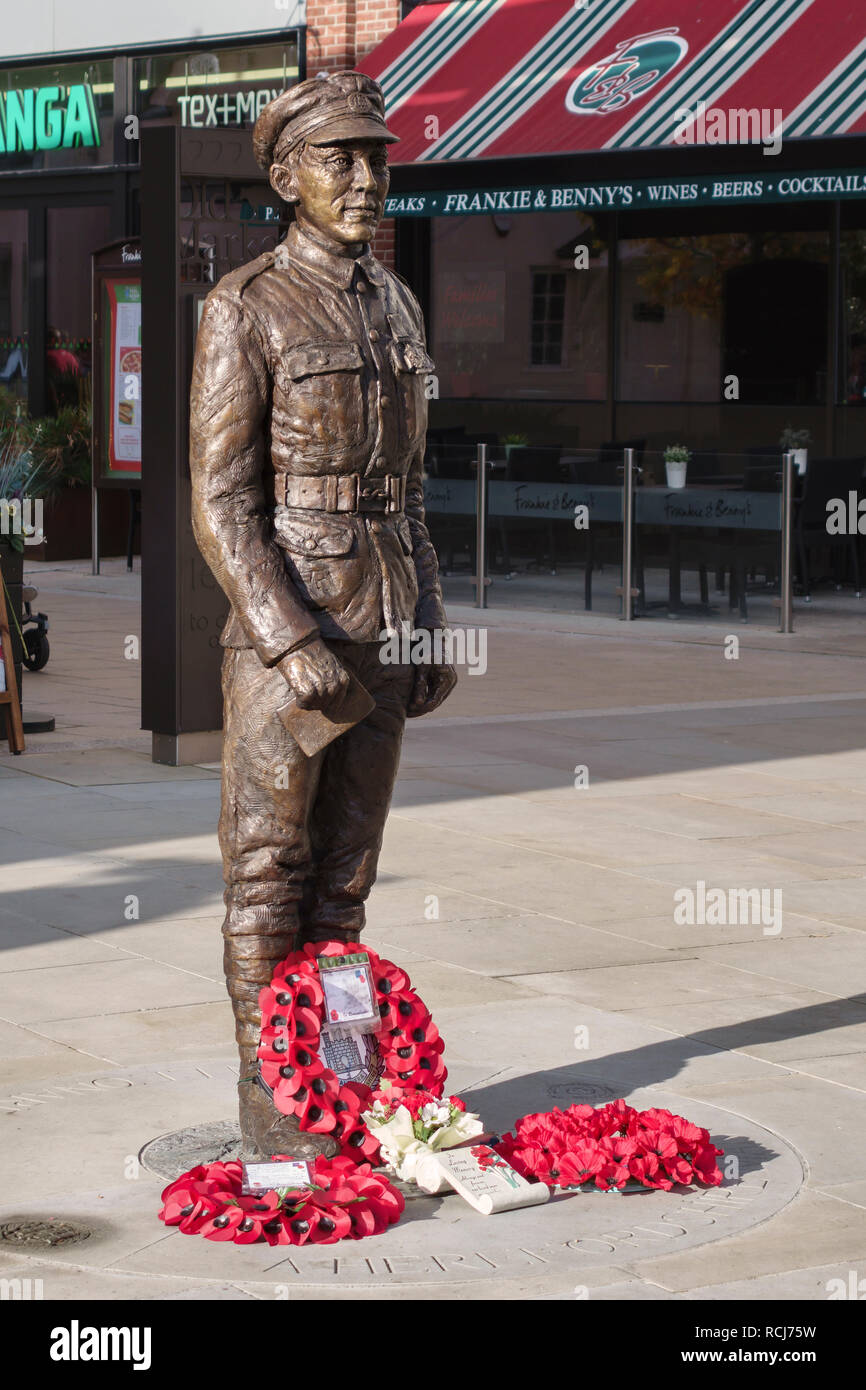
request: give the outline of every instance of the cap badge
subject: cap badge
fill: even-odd
[[[372,113],[375,109],[371,99],[362,93],[355,92],[348,95],[347,100],[347,105],[349,110],[355,113]]]

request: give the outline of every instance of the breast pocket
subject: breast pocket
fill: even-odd
[[[427,381],[435,369],[435,364],[428,354],[422,340],[414,338],[395,338],[390,345],[391,361],[401,396],[401,418],[410,448],[419,444],[426,429],[427,419]]]
[[[274,370],[278,396],[275,402],[291,432],[315,452],[334,454],[362,443],[367,434],[367,406],[363,378],[363,358],[359,344],[345,341],[337,342],[318,341],[298,345],[285,354]]]

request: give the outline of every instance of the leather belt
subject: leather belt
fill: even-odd
[[[311,477],[282,475],[283,496],[281,500],[279,479],[277,487],[277,501],[282,500],[286,507],[329,512],[362,512],[402,513],[405,505],[406,477],[388,474],[373,478],[365,478],[358,474],[344,476],[334,475]]]

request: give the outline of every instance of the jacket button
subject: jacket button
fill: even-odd
[[[381,398],[381,406],[386,409],[390,404],[390,397],[383,395]]]
[[[374,343],[378,342],[380,337],[379,332],[375,328],[371,328],[368,335],[370,341]]]
[[[315,539],[309,537],[304,540],[303,544],[305,549],[309,551],[314,549],[316,544]]]
[[[366,293],[367,288],[365,283],[361,280],[358,280],[356,285],[357,293]]]

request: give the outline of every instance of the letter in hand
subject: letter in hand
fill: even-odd
[[[289,683],[292,694],[288,702],[278,710],[279,717],[304,753],[311,758],[344,732],[365,718],[375,707],[375,702],[366,689],[329,649],[321,639],[317,639],[280,660],[278,667]]]
[[[332,718],[337,715],[350,686],[350,675],[347,669],[327,646],[322,638],[317,638],[283,657],[278,664],[281,672],[289,683],[299,707],[308,710],[317,709],[327,711]]]

